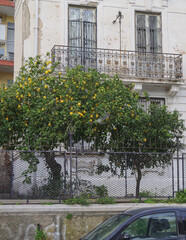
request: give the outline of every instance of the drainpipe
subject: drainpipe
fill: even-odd
[[[39,8],[39,0],[35,0],[35,29],[34,27],[35,33],[35,56],[39,55],[38,54],[38,22]]]

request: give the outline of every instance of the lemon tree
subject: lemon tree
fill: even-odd
[[[135,145],[138,151],[147,151],[147,146],[151,145],[151,149],[156,152],[161,150],[156,148],[156,140],[159,139],[162,143],[166,143],[166,149],[164,148],[160,151],[165,151],[174,152],[176,148],[175,141],[175,134],[179,135],[183,135],[184,125],[177,111],[169,112],[165,106],[161,107],[153,104],[146,112],[139,103],[139,94],[132,90],[132,86],[126,87],[118,77],[110,78],[94,69],[90,69],[86,72],[81,65],[71,69],[67,69],[66,74],[57,71],[57,63],[53,63],[48,54],[47,58],[43,59],[39,56],[35,58],[29,58],[21,69],[13,85],[8,88],[4,86],[0,89],[0,145],[6,149],[37,150],[53,150],[62,143],[66,144],[66,140],[69,136],[69,131],[73,128],[73,139],[76,143],[81,140],[89,141],[93,142],[96,149],[107,150],[112,148],[113,151],[137,151],[132,147]],[[141,169],[148,167],[153,167],[170,162],[170,158],[156,158],[147,161],[146,159],[138,161],[132,158],[128,162],[128,167],[132,169],[136,169],[138,177],[138,187],[137,194],[139,194],[139,185],[141,178]],[[123,174],[125,166],[123,158],[118,155],[115,157],[110,157],[108,166],[100,166],[99,171],[110,171],[116,175]],[[55,161],[55,155],[46,151],[45,156],[46,164],[50,169],[54,179],[59,179],[61,170],[61,165]],[[25,177],[32,172],[37,170],[38,159],[30,155],[24,158],[29,164],[29,169],[25,173]]]

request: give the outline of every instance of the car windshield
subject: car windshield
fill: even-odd
[[[101,224],[92,231],[87,235],[83,238],[81,239],[84,240],[104,240],[112,233],[124,222],[131,216],[129,215],[124,214],[120,214],[115,216],[114,216],[110,218]]]

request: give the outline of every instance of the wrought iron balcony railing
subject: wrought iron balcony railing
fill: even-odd
[[[85,66],[85,69],[92,68],[96,69],[102,73],[108,74],[109,76],[113,76],[118,74],[120,78],[127,78],[156,79],[175,80],[179,80],[183,78],[182,71],[182,55],[178,54],[150,53],[144,52],[128,51],[124,51],[109,49],[103,49],[99,48],[95,49],[91,48],[84,48],[67,46],[57,45],[53,47],[51,53],[54,62],[59,62],[58,70],[65,74],[66,67],[71,68],[80,65]]]

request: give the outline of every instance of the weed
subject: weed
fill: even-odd
[[[44,205],[53,205],[53,203],[49,202],[45,202],[47,203],[41,203]]]
[[[132,200],[132,203],[140,203],[141,202],[140,199],[136,199]]]
[[[156,199],[152,198],[147,198],[149,199],[144,200],[144,203],[153,203],[151,204],[156,203],[158,202]]]
[[[144,190],[138,194],[140,195],[138,196],[143,197],[152,197],[152,193],[149,191]]]
[[[35,240],[47,240],[46,235],[43,231],[41,226],[42,225],[38,224],[36,229],[36,233],[34,237]]]
[[[176,193],[176,198],[175,199],[177,203],[186,203],[186,190],[182,191],[180,191]]]
[[[70,198],[66,200],[64,200],[64,203],[68,205],[80,204],[81,205],[88,206],[90,203],[87,199],[83,197],[78,197],[80,198]]]
[[[73,215],[69,213],[66,215],[66,219],[71,220],[73,216]]]
[[[108,197],[105,197],[97,199],[97,203],[100,204],[115,204],[116,203],[114,199],[110,197],[106,196]]]
[[[102,186],[95,186],[95,190],[96,194],[99,198],[107,197],[108,195],[108,191],[106,186],[104,185],[100,185]]]

